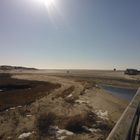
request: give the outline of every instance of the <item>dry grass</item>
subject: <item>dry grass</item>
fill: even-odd
[[[76,115],[76,116],[69,118],[67,123],[66,125],[66,129],[75,133],[82,133],[87,131],[83,128],[83,126],[92,127],[92,125],[96,123],[97,117],[94,113],[90,112],[86,112],[85,114]]]
[[[71,96],[73,97],[65,98],[64,100],[71,105],[74,105],[76,100],[80,99],[79,98],[78,96]]]
[[[43,136],[48,136],[52,135],[52,132],[50,130],[50,126],[54,125],[56,117],[54,113],[47,113],[49,114],[44,114],[40,115],[37,119],[36,124],[37,131],[39,135],[40,136],[45,137]]]
[[[66,97],[74,91],[75,87],[73,86],[72,86],[68,88],[63,91],[62,93],[58,94],[57,94],[56,98],[60,98],[58,97],[65,98]]]

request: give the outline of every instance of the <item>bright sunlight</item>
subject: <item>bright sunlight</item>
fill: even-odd
[[[43,4],[47,9],[55,5],[55,0],[35,0],[41,4]]]

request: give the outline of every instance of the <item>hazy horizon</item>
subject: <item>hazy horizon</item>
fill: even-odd
[[[136,0],[76,0],[19,0],[21,1],[15,0],[0,0],[0,65],[9,65],[31,67],[43,69],[85,69],[92,70],[97,69],[101,70],[105,69],[110,70],[114,68],[122,70],[130,68],[140,69],[140,16],[139,17],[140,9],[140,1]]]
[[[2,66],[6,66],[19,67],[32,68],[34,68],[38,70],[49,70],[47,71],[55,70],[53,71],[57,70],[55,71],[59,70],[57,71],[62,70],[62,71],[65,70],[72,70],[73,71],[74,70],[79,71],[83,70],[81,71],[114,71],[114,67],[113,69],[94,69],[82,68],[84,69],[80,68],[81,69],[75,68],[53,68],[55,69],[51,68],[45,68],[33,67],[27,66],[23,65],[25,66],[21,65],[0,65],[0,68]],[[135,68],[127,67],[129,68],[121,69],[115,69],[118,71],[125,71],[127,69],[133,69]],[[140,70],[140,69],[138,69],[136,70]]]

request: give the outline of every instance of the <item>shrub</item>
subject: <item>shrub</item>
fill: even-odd
[[[81,133],[85,130],[81,127],[84,125],[83,118],[79,115],[72,117],[68,122],[66,126],[66,129],[75,133]]]
[[[49,114],[44,114],[40,115],[38,119],[37,120],[37,127],[36,125],[39,135],[42,136],[46,136],[51,134],[50,130],[50,126],[54,125],[54,124],[56,117],[54,113],[47,113]]]
[[[75,133],[78,133],[87,132],[83,126],[93,127],[92,126],[92,124],[94,124],[96,120],[96,115],[94,113],[90,112],[86,112],[86,113],[81,115],[77,115],[71,118],[70,119],[67,124],[66,127],[66,129]]]

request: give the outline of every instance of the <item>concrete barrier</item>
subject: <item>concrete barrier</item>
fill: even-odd
[[[130,132],[133,128],[133,130],[136,129],[134,125],[134,123],[138,123],[136,122],[140,120],[138,119],[140,116],[138,116],[138,109],[140,101],[140,88],[139,88],[136,94],[128,106],[119,120],[109,135],[107,139],[108,140],[131,140],[135,140],[135,137],[134,137],[130,134],[132,132]],[[134,138],[133,139],[131,138],[133,137]]]

